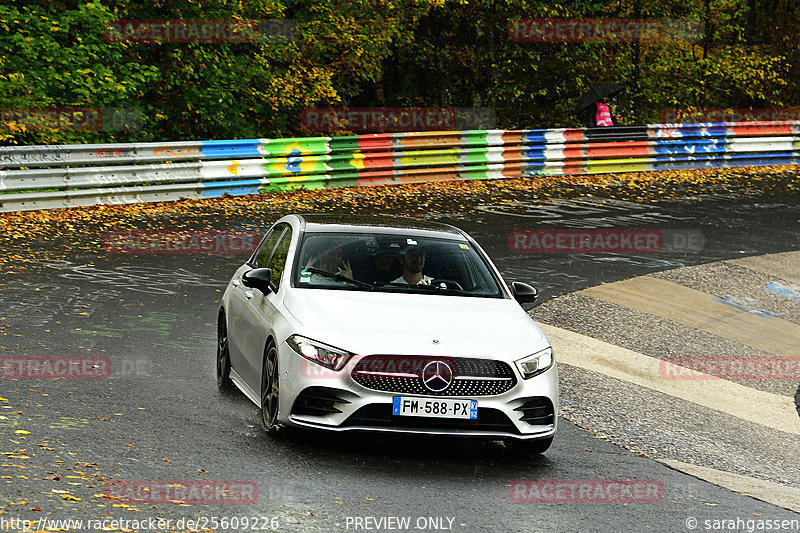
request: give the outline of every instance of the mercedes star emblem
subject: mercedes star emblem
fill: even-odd
[[[448,388],[453,379],[453,373],[451,368],[445,363],[441,361],[430,361],[424,368],[422,374],[422,380],[425,387],[434,392],[441,392]]]

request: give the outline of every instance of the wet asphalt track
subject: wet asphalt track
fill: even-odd
[[[75,256],[62,261],[39,260],[1,282],[4,355],[94,354],[110,357],[114,371],[108,380],[0,380],[0,452],[5,452],[0,470],[0,518],[117,518],[226,516],[277,517],[282,531],[356,531],[354,517],[410,516],[412,527],[420,517],[442,517],[439,527],[423,527],[422,531],[573,531],[688,531],[687,518],[708,519],[798,518],[798,514],[710,484],[613,445],[561,419],[554,447],[542,457],[514,454],[498,443],[436,438],[385,437],[299,433],[275,441],[261,431],[257,409],[242,394],[218,394],[214,380],[215,319],[220,291],[242,256]],[[494,259],[508,281],[528,281],[541,288],[542,300],[598,284],[681,266],[751,255],[800,249],[800,203],[797,198],[769,200],[710,194],[702,198],[638,206],[620,202],[599,204],[592,199],[534,205],[521,198],[516,204],[482,205],[479,217],[444,216],[439,218],[469,231]],[[526,255],[510,252],[507,235],[513,230],[543,227],[597,227],[656,228],[702,233],[704,246],[697,251],[619,255],[564,254]],[[220,505],[137,504],[132,507],[112,507],[115,501],[97,497],[106,482],[117,480],[246,480],[256,482],[260,495],[256,504]],[[518,479],[585,479],[590,478],[656,480],[664,486],[663,498],[655,503],[609,504],[517,504],[509,500],[509,484]],[[264,229],[270,220],[228,221],[218,229]]]

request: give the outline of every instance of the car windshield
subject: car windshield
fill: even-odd
[[[333,233],[308,233],[300,244],[294,274],[293,285],[297,287],[319,289],[365,290],[376,292],[409,292],[464,296],[502,297],[502,292],[487,265],[471,244],[463,240],[456,240],[398,235]]]

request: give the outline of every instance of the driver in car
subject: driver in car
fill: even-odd
[[[407,248],[404,254],[400,257],[400,261],[403,267],[403,275],[393,281],[393,283],[415,285],[430,285],[432,278],[423,274],[426,257],[426,251],[420,247],[412,246]]]

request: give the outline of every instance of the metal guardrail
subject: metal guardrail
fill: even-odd
[[[71,207],[84,205],[149,202],[290,190],[454,180],[511,178],[524,176],[609,173],[698,168],[776,165],[797,165],[800,161],[800,121],[691,124],[655,124],[643,126],[586,129],[494,130],[377,134],[340,137],[82,145],[0,146],[0,208],[1,212]]]

